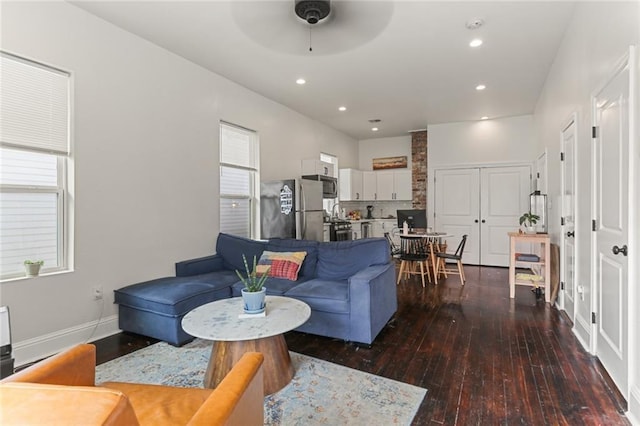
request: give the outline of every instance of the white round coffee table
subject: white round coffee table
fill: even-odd
[[[311,312],[310,307],[304,302],[291,298],[275,296],[266,296],[266,317],[253,316],[248,318],[238,318],[243,312],[243,303],[241,297],[220,300],[203,305],[187,313],[181,322],[184,331],[195,337],[214,341],[211,355],[203,383],[206,388],[215,388],[222,380],[245,352],[261,352],[264,356],[263,370],[265,395],[275,393],[289,383],[293,377],[294,371],[283,334],[300,326],[309,319]]]

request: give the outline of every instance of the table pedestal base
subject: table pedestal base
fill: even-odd
[[[245,352],[261,352],[264,356],[263,371],[265,395],[270,395],[280,390],[290,382],[294,375],[294,370],[284,336],[280,334],[275,336],[253,340],[239,341],[214,341],[211,355],[204,380],[204,388],[215,388],[224,378]]]

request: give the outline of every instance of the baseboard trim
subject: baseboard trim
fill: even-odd
[[[636,426],[640,426],[640,390],[637,386],[633,385],[631,388],[630,393],[628,404],[628,410],[626,414],[632,425]]]
[[[79,343],[85,343],[103,338],[120,332],[118,325],[118,315],[113,315],[99,320],[83,324],[13,344],[13,356],[17,367],[32,363],[57,353]]]
[[[588,353],[592,353],[591,346],[590,324],[586,323],[584,319],[577,314],[573,329],[572,330],[574,334],[583,347]]]

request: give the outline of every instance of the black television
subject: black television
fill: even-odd
[[[397,223],[398,227],[402,229],[405,221],[406,221],[410,230],[418,228],[426,229],[427,225],[426,210],[411,209],[413,210],[397,210]]]

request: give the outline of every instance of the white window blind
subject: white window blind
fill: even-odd
[[[2,52],[0,59],[0,140],[3,146],[20,147],[63,154],[69,154],[69,74],[64,72],[13,56]]]
[[[257,159],[258,140],[255,132],[225,123],[220,124],[220,232],[251,238],[255,213],[255,187],[258,180]]]
[[[68,73],[8,54],[0,51],[0,273],[2,279],[24,276],[25,270],[23,264],[25,260],[44,260],[43,273],[67,269],[68,237],[67,218],[69,207],[67,193],[67,164],[70,152],[70,77]]]

